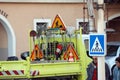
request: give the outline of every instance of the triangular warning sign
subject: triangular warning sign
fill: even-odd
[[[79,58],[77,54],[77,53],[72,45],[68,45],[67,50],[63,57],[66,61],[66,57],[67,58],[71,57],[68,55],[72,54],[75,59],[78,60],[79,60]]]
[[[91,49],[91,52],[104,52],[102,47],[98,38],[96,37],[95,41]]]
[[[62,30],[66,30],[65,26],[62,20],[59,15],[56,15],[56,16],[53,22],[52,27],[53,28],[60,28]]]

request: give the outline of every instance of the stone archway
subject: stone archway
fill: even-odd
[[[12,56],[16,56],[16,40],[14,32],[9,22],[4,16],[0,15],[0,22],[3,26],[5,29],[7,33],[8,43],[8,56],[6,57]]]
[[[108,28],[114,29],[114,31],[112,32],[107,32],[107,39],[108,43],[110,41],[120,41],[120,37],[118,37],[120,34],[120,14],[116,14],[116,15],[111,16],[108,21],[107,24],[109,24],[105,27]]]

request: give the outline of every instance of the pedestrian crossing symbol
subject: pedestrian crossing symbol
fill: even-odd
[[[106,52],[105,51],[105,36],[100,34],[94,34],[90,35],[89,49],[89,55],[92,56],[104,56]]]
[[[97,37],[96,37],[95,41],[91,50],[91,52],[103,52],[103,50],[99,41]]]

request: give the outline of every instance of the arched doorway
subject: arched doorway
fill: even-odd
[[[7,45],[8,45],[7,48],[8,49],[7,52],[8,52],[5,56],[5,57],[6,57],[7,60],[7,57],[11,56],[16,56],[16,41],[14,32],[10,24],[6,18],[4,16],[0,15],[0,23],[3,28],[4,26],[4,29],[7,35],[7,42],[8,40]],[[4,53],[0,53],[0,54],[5,54]],[[0,56],[1,57],[3,56],[5,55],[2,55],[2,56]],[[6,56],[6,55],[7,55],[8,56]]]
[[[108,42],[115,41],[120,41],[120,36],[119,38],[120,32],[120,14],[115,14],[117,15],[114,15],[108,19],[110,20],[105,24],[107,24],[106,28],[114,29],[112,30],[114,31],[108,32],[107,33],[107,40]]]

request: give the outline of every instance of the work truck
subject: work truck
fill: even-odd
[[[34,30],[31,30],[29,34],[30,34],[29,42],[30,44],[30,51],[20,55],[24,58],[20,60],[13,60],[15,61],[10,60],[4,61],[0,61],[0,79],[11,80],[33,80],[73,80],[85,80],[87,76],[86,71],[86,70],[88,63],[89,60],[87,55],[86,54],[86,50],[82,40],[82,33],[81,29],[77,30],[74,31],[73,34],[67,34],[66,31],[59,29],[54,28],[56,29],[51,28],[46,31],[46,34],[40,35],[42,36],[38,38],[34,38],[34,37],[36,34]],[[52,33],[51,34],[51,35],[48,34]],[[27,53],[27,57],[26,55]],[[39,48],[41,49],[38,49]],[[40,51],[37,51],[38,50]]]

